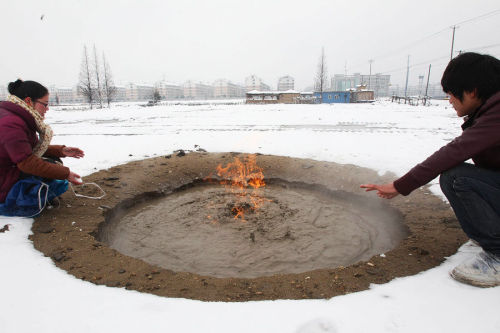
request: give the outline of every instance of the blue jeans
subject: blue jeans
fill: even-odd
[[[484,250],[500,257],[500,171],[496,171],[480,168],[472,164],[467,163],[463,163],[442,173],[440,177],[440,185],[443,192],[449,201],[462,228],[468,237],[478,242]]]

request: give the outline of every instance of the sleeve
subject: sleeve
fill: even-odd
[[[497,108],[488,114],[483,114],[474,125],[468,128],[458,137],[434,153],[424,161],[413,168],[406,174],[394,182],[394,186],[400,194],[407,195],[417,188],[426,184],[443,172],[462,163],[478,154],[484,150],[500,144],[500,109]]]
[[[25,131],[25,126],[17,120],[14,120],[7,123],[4,123],[0,129],[3,133],[0,137],[1,143],[4,147],[11,161],[16,164],[25,159],[32,154],[32,147],[30,143],[27,135]]]
[[[65,156],[62,151],[62,149],[66,146],[64,145],[49,145],[47,150],[44,155],[44,156],[51,157],[65,157]]]
[[[37,156],[32,154],[26,159],[21,162],[17,163],[17,167],[23,172],[29,174],[46,178],[55,179],[67,179],[70,171],[69,168],[58,164],[47,162]]]

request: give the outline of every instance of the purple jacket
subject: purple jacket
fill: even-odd
[[[38,140],[36,133],[36,124],[34,118],[25,110],[21,107],[11,102],[1,102],[0,105],[0,202],[4,202],[9,191],[19,178],[20,172],[16,164],[28,158],[32,153],[33,148],[36,144]]]
[[[476,166],[492,170],[500,171],[500,91],[492,96],[471,115],[466,120],[462,126],[463,131],[461,135],[434,153],[424,161],[413,168],[406,174],[394,182],[394,186],[400,194],[407,195],[417,188],[426,184],[443,172],[460,164],[471,158]]]

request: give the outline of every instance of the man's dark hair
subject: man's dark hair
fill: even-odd
[[[8,86],[8,90],[11,95],[14,95],[23,100],[29,96],[32,100],[36,100],[41,98],[48,94],[48,89],[39,83],[34,81],[23,81],[19,79],[14,82],[10,82]]]
[[[441,84],[443,88],[444,92],[452,94],[462,101],[464,92],[469,92],[476,91],[478,98],[483,102],[500,90],[500,60],[489,55],[485,55],[476,53],[468,52],[459,55],[450,61],[446,68],[442,77]]]

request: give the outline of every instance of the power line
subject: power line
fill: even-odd
[[[379,60],[384,58],[388,56],[408,49],[417,45],[446,31],[449,31],[450,26],[443,29],[412,42],[401,47],[385,53],[371,58],[373,60]],[[481,15],[451,25],[452,28],[460,25],[464,25],[470,23],[496,15],[500,13],[500,8]],[[360,65],[365,62],[361,62],[357,63],[351,67],[355,67]]]
[[[435,58],[418,63],[410,65],[410,68],[413,68],[418,67],[422,65],[427,65],[436,61],[444,59],[448,59],[449,56],[447,54],[446,56],[442,56],[437,58]],[[386,74],[390,73],[399,72],[406,69],[408,67],[402,67],[398,68],[382,72],[380,73],[382,74]]]
[[[492,48],[500,46],[500,43],[496,43],[498,44],[493,44],[485,46],[476,47],[465,49],[468,50],[479,50]]]
[[[454,24],[454,26],[459,25],[464,25],[464,24],[473,22],[480,19],[490,17],[488,16],[493,16],[499,13],[500,13],[500,9],[499,9],[492,11],[470,19]]]

